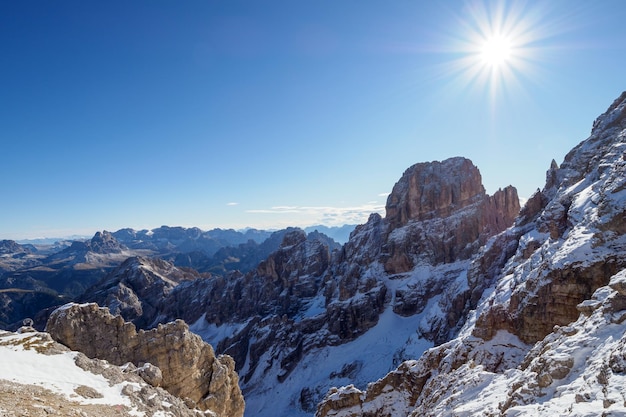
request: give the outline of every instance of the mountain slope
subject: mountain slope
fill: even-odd
[[[405,362],[393,372],[371,384],[363,391],[352,386],[331,390],[318,408],[317,416],[370,416],[527,415],[621,415],[625,413],[624,354],[626,300],[623,294],[626,262],[626,94],[624,92],[594,124],[591,136],[569,152],[560,168],[554,162],[547,174],[546,186],[529,200],[512,228],[493,239],[473,258],[468,274],[468,285],[486,290],[458,337],[428,351],[417,360]]]
[[[109,270],[113,268],[129,256],[135,254],[120,244],[109,232],[97,232],[92,239],[85,241],[76,241],[67,246],[62,244],[56,245],[52,249],[38,251],[36,247],[3,243],[4,253],[0,257],[0,311],[0,326],[4,328],[17,329],[24,318],[30,317],[36,319],[36,325],[42,329],[45,324],[46,317],[38,320],[38,312],[44,309],[62,304],[81,294],[91,285],[96,282]]]
[[[406,171],[389,195],[386,218],[374,213],[366,224],[356,227],[342,248],[317,231],[307,234],[297,228],[273,234],[272,238],[281,237],[280,246],[248,273],[228,272],[223,275],[200,275],[178,268],[167,262],[136,258],[127,261],[84,295],[82,301],[95,301],[145,329],[180,317],[219,352],[233,356],[246,401],[246,414],[253,416],[284,416],[311,415],[330,386],[356,381],[363,387],[370,379],[380,377],[406,359],[418,356],[429,347],[447,341],[457,333],[480,296],[480,287],[467,285],[470,259],[490,237],[509,226],[519,210],[516,189],[508,187],[490,196],[485,192],[478,169],[468,159],[456,157],[443,161],[417,164]],[[187,232],[169,229],[160,231],[172,238],[171,232]]]
[[[159,322],[181,317],[220,353],[227,353],[235,359],[246,402],[246,414],[253,416],[283,416],[312,415],[317,403],[331,386],[357,380],[364,386],[369,380],[382,376],[405,359],[419,355],[429,347],[446,341],[457,333],[476,300],[467,284],[469,260],[491,236],[510,225],[519,209],[516,191],[510,186],[490,197],[484,190],[478,169],[466,158],[452,158],[446,161],[418,164],[407,170],[389,197],[387,217],[372,215],[366,224],[357,226],[342,249],[335,250],[318,234],[295,230],[284,235],[281,247],[247,274],[236,273],[179,283],[169,293],[161,304]],[[429,178],[429,189],[422,189],[423,178]],[[446,194],[432,193],[437,187],[448,190]],[[401,208],[405,201],[410,210]]]
[[[106,306],[112,314],[118,315],[142,328],[152,327],[157,324],[161,301],[180,283],[201,278],[200,274],[193,270],[183,270],[166,261],[156,258],[130,257],[90,288],[78,300],[82,302],[95,302],[102,306]]]

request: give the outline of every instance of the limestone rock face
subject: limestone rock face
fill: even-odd
[[[63,252],[91,252],[99,254],[109,254],[120,253],[127,248],[123,245],[108,231],[104,231],[102,232],[98,232],[93,236],[91,240],[83,241],[85,242],[77,241],[73,242],[71,246]]]
[[[407,272],[423,261],[433,264],[447,263],[470,258],[492,236],[511,226],[520,209],[516,188],[510,186],[498,191],[492,196],[487,195],[482,184],[479,170],[471,161],[465,158],[456,157],[440,162],[420,163],[409,168],[395,186],[387,201],[385,219],[391,228],[385,249],[386,254],[385,267],[386,271],[393,274]]]
[[[447,217],[453,212],[474,203],[476,199],[482,197],[485,193],[480,173],[470,160],[458,157],[448,159],[442,162],[418,163],[406,170],[401,179],[397,182],[387,200],[386,209],[386,218],[394,228],[404,225],[411,220],[421,221],[430,219]]]
[[[277,284],[277,290],[281,292],[286,289],[291,296],[292,302],[305,297],[311,297],[317,293],[318,287],[314,282],[302,278],[321,275],[326,269],[330,262],[330,252],[325,244],[314,239],[307,242],[307,235],[300,230],[285,235],[280,250],[272,254],[258,265],[256,275],[265,281]]]
[[[530,282],[512,294],[508,309],[503,306],[495,307],[479,317],[473,334],[487,340],[494,337],[497,332],[504,329],[518,336],[523,342],[534,343],[541,340],[551,333],[555,325],[564,326],[576,320],[580,313],[578,305],[585,300],[589,299],[597,288],[608,284],[610,277],[625,264],[613,258],[609,258],[584,267],[576,266],[569,266],[548,272],[545,277],[546,283]]]
[[[622,240],[626,230],[623,226],[625,221],[624,195],[626,191],[626,163],[624,159],[624,139],[626,127],[626,94],[623,94],[594,124],[591,136],[568,153],[560,167],[553,161],[546,175],[546,186],[531,199],[534,208],[523,211],[516,223],[522,252],[513,257],[525,261],[524,279],[517,278],[510,300],[485,311],[478,319],[474,334],[489,339],[500,329],[511,330],[527,343],[534,343],[546,337],[555,325],[567,325],[580,315],[576,305],[591,297],[597,288],[608,284],[609,278],[625,265]]]
[[[218,343],[217,349],[234,357],[238,371],[247,363],[248,372],[242,376],[244,383],[254,374],[263,355],[269,356],[271,362],[280,366],[279,378],[284,379],[297,364],[306,345],[305,339],[313,335],[325,324],[325,320],[311,319],[294,320],[321,291],[323,277],[332,259],[328,245],[314,234],[308,237],[303,231],[297,230],[286,234],[279,250],[273,253],[254,270],[247,274],[232,274],[224,278],[194,281],[177,288],[168,298],[172,307],[184,301],[188,307],[184,313],[195,312],[193,316],[182,316],[189,322],[202,321],[202,326],[244,321],[237,333],[227,336]],[[187,302],[191,297],[201,300],[197,305]],[[201,293],[202,297],[191,295]]]
[[[410,412],[410,407],[403,407],[402,403],[398,402],[398,407],[382,410],[372,406],[371,401],[376,400],[379,404],[385,401],[396,402],[400,395],[404,403],[411,405],[415,403],[425,384],[431,376],[431,370],[426,367],[421,368],[416,361],[405,361],[398,368],[379,380],[369,385],[367,391],[362,391],[350,386],[341,390],[331,389],[317,410],[316,417],[322,417],[333,416],[336,410],[353,410],[350,415],[355,417],[360,416],[392,417]]]
[[[209,414],[193,407],[190,401],[185,401],[154,384],[147,382],[147,372],[160,371],[155,365],[146,364],[139,369],[130,362],[118,367],[102,359],[90,359],[82,353],[73,351],[52,339],[48,333],[38,332],[32,328],[23,327],[18,333],[0,331],[0,357],[6,361],[8,355],[11,359],[9,369],[3,365],[3,377],[0,382],[0,414],[4,416],[81,416],[98,417],[127,416],[200,417]]]
[[[257,266],[256,270],[244,275],[235,273],[224,279],[219,278],[215,281],[205,281],[206,286],[211,287],[209,292],[210,299],[206,299],[203,308],[207,322],[219,324],[238,319],[243,321],[256,316],[263,317],[268,315],[291,316],[300,308],[304,299],[315,296],[319,290],[322,276],[329,264],[331,258],[328,246],[316,239],[308,239],[304,231],[298,230],[286,234],[280,248]]]
[[[238,383],[238,376],[234,370],[234,363],[231,357],[221,355],[216,357],[212,347],[196,335],[190,332],[187,325],[180,320],[146,331],[141,330],[137,332],[134,325],[125,321],[121,316],[112,316],[107,309],[93,304],[70,304],[58,309],[51,315],[46,329],[55,340],[92,358],[104,359],[113,364],[120,365],[130,362],[138,366],[149,363],[160,369],[161,378],[155,370],[150,372],[163,388],[180,398],[188,398],[201,409],[210,410],[220,416],[243,416],[244,402]]]
[[[503,189],[497,190],[484,204],[484,210],[481,211],[482,215],[481,222],[489,234],[493,235],[502,231],[511,226],[519,214],[520,210],[519,200],[516,188],[512,186],[508,186]]]

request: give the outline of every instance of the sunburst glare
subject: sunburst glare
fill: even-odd
[[[446,72],[452,79],[468,88],[477,89],[486,93],[494,100],[505,92],[522,92],[524,82],[536,78],[539,71],[537,61],[546,40],[554,30],[546,17],[548,13],[537,5],[530,6],[526,3],[505,2],[491,3],[477,1],[469,3],[458,18],[450,44],[450,49],[455,58],[446,64]]]

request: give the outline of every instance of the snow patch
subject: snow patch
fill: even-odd
[[[198,335],[206,342],[214,346],[216,346],[222,341],[234,335],[246,327],[249,321],[242,323],[226,323],[219,326],[213,323],[208,323],[206,320],[206,312],[201,317],[189,326],[190,331]]]
[[[101,375],[97,375],[82,369],[75,365],[76,352],[66,352],[58,354],[48,355],[40,354],[35,350],[24,347],[30,345],[37,336],[32,333],[15,334],[6,332],[0,334],[0,378],[17,383],[42,386],[71,400],[85,404],[100,404],[132,406],[131,402],[128,397],[122,395],[122,389],[129,383],[122,383],[111,386],[108,380]],[[76,394],[76,389],[80,386],[87,386],[92,388],[102,395],[102,398],[85,398]]]

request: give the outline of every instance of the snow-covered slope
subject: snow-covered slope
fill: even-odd
[[[472,259],[466,281],[480,300],[457,338],[427,351],[420,357],[403,363],[395,370],[362,390],[349,385],[331,390],[318,408],[317,416],[417,416],[626,415],[625,363],[626,359],[626,281],[626,93],[623,93],[594,124],[591,136],[568,154],[560,167],[554,162],[547,174],[546,186],[529,200],[512,227],[493,239]]]
[[[406,317],[395,313],[392,309],[396,298],[391,298],[380,314],[375,325],[354,339],[340,344],[339,339],[329,332],[327,323],[315,333],[305,334],[290,322],[269,320],[256,325],[252,336],[265,335],[270,343],[257,360],[255,370],[250,369],[253,353],[249,352],[240,373],[247,376],[247,381],[242,384],[246,401],[246,416],[309,416],[313,414],[317,403],[331,386],[351,383],[364,386],[373,378],[384,375],[405,359],[418,356],[427,349],[433,346],[433,342],[422,337],[417,330],[433,316],[442,311],[437,307],[441,297],[435,296],[430,299],[422,312]],[[384,280],[383,284],[391,294],[403,288],[441,276],[446,273],[463,271],[467,266],[464,261],[439,267],[423,267],[420,271],[403,278]],[[207,325],[203,317],[190,329],[204,336],[205,340],[219,340],[222,326]],[[306,314],[311,314],[313,319],[326,321],[323,299],[316,299]],[[285,347],[291,347],[290,337],[296,341],[295,349],[284,351]],[[290,359],[293,363],[288,373],[284,369]],[[353,302],[356,310],[358,299],[352,298],[345,308]],[[302,353],[295,354],[299,345]],[[284,331],[276,330],[282,324]],[[249,342],[253,348],[256,341]],[[234,334],[239,330],[231,328]]]
[[[470,259],[491,236],[510,225],[519,209],[516,191],[511,186],[488,197],[482,185],[479,170],[468,159],[457,157],[445,161],[417,164],[407,170],[394,189],[388,201],[388,212],[385,218],[373,213],[367,223],[357,227],[341,250],[330,252],[328,244],[299,230],[286,234],[281,247],[251,272],[184,282],[172,289],[162,304],[161,318],[167,321],[180,316],[218,352],[228,354],[235,359],[246,404],[246,416],[311,416],[330,386],[352,383],[364,388],[368,381],[383,376],[404,360],[419,356],[423,351],[456,335],[475,301],[467,277]]]

